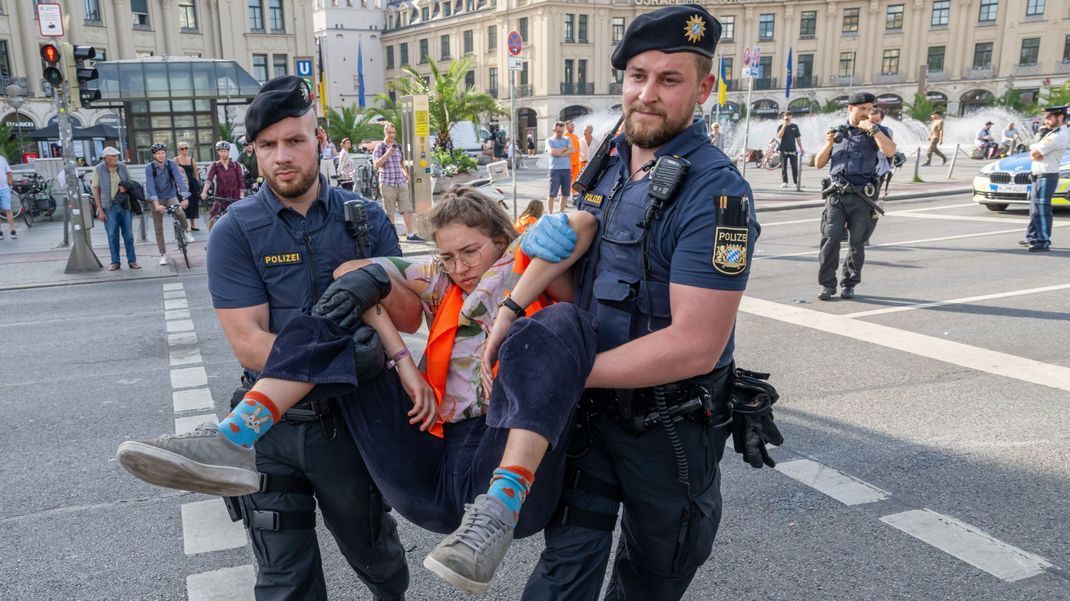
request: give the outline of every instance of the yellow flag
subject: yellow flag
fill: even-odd
[[[719,106],[724,107],[727,99],[727,85],[725,77],[725,67],[722,54],[720,62],[720,66],[718,78],[718,102]]]

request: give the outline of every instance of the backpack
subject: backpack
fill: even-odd
[[[165,167],[169,176],[171,184],[175,189],[177,196],[179,193],[179,189],[177,186],[171,165],[174,161],[171,159],[165,159]],[[157,163],[154,159],[151,163],[154,179],[158,176],[158,170]],[[175,163],[176,167],[177,163]]]

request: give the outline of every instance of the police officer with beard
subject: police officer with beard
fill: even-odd
[[[874,95],[869,93],[855,93],[848,98],[848,122],[827,132],[825,145],[815,157],[815,166],[820,169],[831,162],[829,177],[823,184],[823,195],[826,200],[825,216],[822,222],[822,241],[819,254],[820,264],[818,278],[821,289],[818,298],[826,302],[837,292],[836,275],[841,244],[845,237],[849,235],[849,250],[844,264],[841,299],[853,298],[855,286],[860,283],[864,259],[866,235],[879,194],[877,170],[879,154],[892,158],[897,148],[888,130],[882,126],[873,124],[868,117],[875,101]]]
[[[319,173],[316,118],[308,84],[296,76],[285,76],[266,82],[250,106],[245,121],[247,142],[256,146],[256,157],[267,184],[255,195],[233,204],[212,230],[207,258],[209,290],[224,334],[245,371],[244,381],[248,386],[263,367],[277,332],[292,318],[311,309],[331,283],[333,270],[345,260],[375,256],[400,256],[396,232],[381,206],[334,187]],[[378,599],[402,599],[408,586],[409,572],[395,526],[338,409],[348,398],[315,398],[311,396],[289,411],[256,444],[256,466],[263,475],[262,491],[240,498],[240,515],[249,531],[259,568],[255,592],[258,601],[327,599],[316,529],[316,505],[347,561]],[[419,314],[418,300],[393,291],[382,302],[402,331],[415,331],[419,322],[399,316]],[[347,228],[344,205],[349,201],[364,205],[358,229],[366,231],[354,237]]]
[[[706,123],[693,110],[708,98],[715,80],[709,72],[722,25],[698,5],[678,5],[637,16],[612,56],[613,67],[624,72],[624,133],[613,138],[609,151],[591,161],[579,182],[590,182],[577,207],[596,216],[600,225],[597,240],[576,267],[575,304],[597,316],[598,350],[570,444],[571,461],[559,514],[545,531],[546,548],[525,589],[524,600],[595,600],[603,583],[619,509],[623,505],[622,531],[606,599],[680,600],[700,566],[710,556],[721,513],[719,464],[730,427],[738,429],[737,449],[756,467],[773,464],[763,444],[783,442],[767,410],[730,417],[735,316],[746,285],[758,228],[750,187],[723,152],[709,143]],[[568,255],[575,239],[564,215],[550,215],[531,226],[522,245],[525,253],[553,262]]]

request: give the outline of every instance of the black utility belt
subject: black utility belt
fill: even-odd
[[[672,422],[685,420],[703,422],[729,420],[731,415],[729,388],[729,378],[734,368],[730,364],[702,376],[660,386],[637,389],[588,389],[584,395],[584,402],[588,407],[605,413],[633,433],[642,433],[660,423],[660,416],[657,408],[659,389]]]
[[[826,198],[834,196],[840,196],[848,194],[855,194],[871,198],[877,197],[879,182],[873,182],[861,185],[857,185],[846,182],[838,182],[825,177],[822,181],[822,197]]]

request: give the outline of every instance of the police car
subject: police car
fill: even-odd
[[[1024,208],[1029,202],[1029,194],[1032,185],[1030,172],[1031,160],[1028,152],[1009,156],[991,163],[983,167],[973,181],[973,200],[993,211],[1001,211],[1012,205],[1020,205]],[[1070,149],[1063,156],[1060,162],[1059,180],[1052,201],[1053,207],[1070,207]]]

